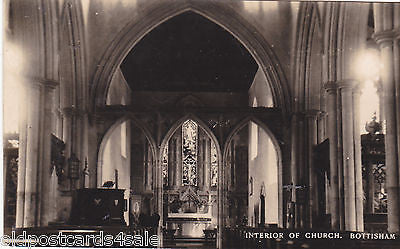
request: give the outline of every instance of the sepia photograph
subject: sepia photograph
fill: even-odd
[[[253,248],[284,249],[333,249],[346,248],[369,249],[400,249],[400,2],[346,1],[253,1],[231,0],[3,0],[2,73],[3,205],[0,245],[11,247],[185,248],[226,249]]]

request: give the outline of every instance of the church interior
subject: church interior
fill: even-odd
[[[128,234],[141,234],[145,231],[160,238],[160,247],[233,248],[322,248],[313,242],[269,240],[250,240],[243,238],[243,234],[273,231],[332,231],[400,234],[400,3],[362,2],[167,0],[5,0],[3,4],[4,22],[3,91],[3,161],[4,233],[27,231],[34,234],[107,232],[113,234],[123,231]],[[359,241],[354,246],[360,248],[375,248],[377,241]],[[399,248],[400,238],[393,244],[382,242],[388,248]]]

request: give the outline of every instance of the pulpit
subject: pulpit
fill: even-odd
[[[124,189],[79,189],[74,192],[71,211],[70,224],[75,225],[88,225],[99,226],[126,225],[124,218],[124,212],[126,208],[126,202],[124,199]]]

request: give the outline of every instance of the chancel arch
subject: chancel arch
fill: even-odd
[[[159,25],[172,18],[186,12],[194,12],[219,25],[236,38],[248,51],[252,56],[267,79],[271,90],[275,105],[281,109],[283,113],[287,113],[290,109],[290,95],[289,90],[285,76],[279,62],[267,41],[255,31],[253,26],[231,8],[225,6],[216,2],[210,2],[206,4],[195,1],[184,1],[186,2],[160,3],[143,12],[146,17],[140,19],[140,26],[135,19],[121,30],[105,52],[93,79],[91,89],[91,109],[94,110],[105,105],[107,92],[112,78],[115,72],[119,67],[126,56],[143,37]]]
[[[158,158],[153,166],[153,190],[147,193],[138,193],[134,200],[150,196],[154,199],[143,204],[149,214],[157,212],[160,216],[165,231],[173,236],[192,237],[203,239],[207,231],[212,231],[220,246],[225,225],[222,210],[224,204],[222,198],[224,179],[222,172],[223,159],[221,146],[238,123],[251,113],[271,125],[271,129],[278,134],[283,121],[282,108],[270,83],[270,77],[245,44],[227,29],[212,19],[192,9],[188,9],[174,15],[148,32],[128,52],[111,79],[111,85],[107,88],[106,101],[96,107],[96,114],[107,120],[123,115],[130,115],[140,121],[154,138]],[[195,153],[189,156],[184,154],[184,143],[185,131],[191,127],[196,146]],[[197,25],[202,35],[197,39],[192,38],[193,26],[186,23]],[[206,222],[199,226],[189,223],[190,219],[204,218]],[[259,106],[249,106],[249,100],[255,97],[259,98]],[[189,176],[190,170],[182,170],[194,165],[196,170]],[[170,37],[165,43],[159,44],[160,39]],[[242,161],[245,157],[245,148],[242,152]],[[230,63],[226,63],[225,58],[229,58]],[[210,65],[216,62],[216,68]],[[181,44],[182,39],[187,42]],[[246,184],[248,179],[243,179]]]

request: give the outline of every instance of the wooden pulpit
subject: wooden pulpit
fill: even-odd
[[[126,202],[124,198],[124,189],[79,189],[74,192],[70,220],[70,225],[86,225],[101,226],[126,225],[124,218],[124,211],[126,208]]]

